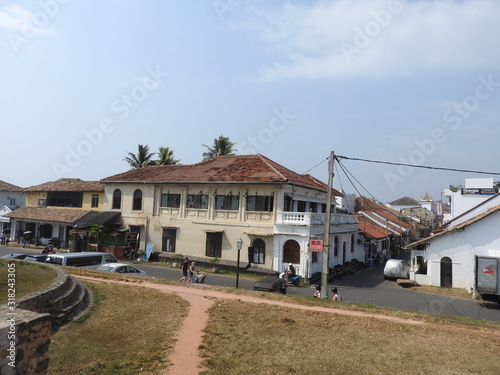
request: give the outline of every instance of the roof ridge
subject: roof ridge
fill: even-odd
[[[271,164],[269,159],[260,154],[256,154],[257,158],[258,157],[269,167],[280,176],[283,180],[288,181],[289,179],[287,178],[272,165]]]

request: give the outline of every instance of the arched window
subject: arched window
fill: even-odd
[[[121,200],[122,194],[120,189],[115,189],[114,194],[113,192],[112,209],[121,209]]]
[[[133,197],[133,201],[132,210],[142,210],[142,196],[143,198],[142,191],[138,189],[134,191]]]
[[[294,240],[289,240],[285,242],[283,250],[283,262],[286,263],[300,264],[300,245]]]
[[[251,248],[250,249],[252,254],[249,258],[251,263],[264,264],[265,262],[265,242],[261,239],[259,238],[254,240]]]

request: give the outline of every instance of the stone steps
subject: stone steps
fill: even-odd
[[[39,313],[47,313],[51,315],[52,321],[52,332],[57,331],[61,326],[78,317],[91,306],[93,300],[91,292],[79,281],[60,267],[49,265],[59,273],[56,280],[50,287],[45,290],[37,292],[27,297],[20,300],[17,307]]]

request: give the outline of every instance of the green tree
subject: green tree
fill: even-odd
[[[180,160],[175,159],[173,154],[173,150],[169,149],[169,147],[160,147],[159,150],[158,155],[159,159],[156,162],[157,165],[176,165],[178,164]]]
[[[148,145],[142,145],[138,144],[138,153],[136,154],[127,151],[128,157],[123,158],[131,167],[135,169],[143,167],[147,165],[155,164],[155,162],[151,160],[155,153],[150,153]]]
[[[208,151],[203,153],[203,161],[217,156],[229,155],[233,155],[236,149],[232,148],[237,144],[230,141],[228,137],[220,136],[214,139],[214,144],[210,147],[203,144],[202,146],[206,147]]]

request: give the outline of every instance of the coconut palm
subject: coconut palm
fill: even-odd
[[[169,149],[169,147],[160,147],[159,150],[158,155],[159,159],[155,161],[157,165],[174,165],[178,164],[180,160],[175,159],[173,154],[173,150]]]
[[[155,153],[150,153],[148,145],[142,145],[138,144],[138,153],[136,154],[127,151],[128,157],[123,158],[131,167],[135,169],[143,167],[147,165],[155,164],[151,159]]]
[[[233,155],[236,150],[233,147],[236,143],[231,142],[228,137],[221,136],[214,139],[213,146],[209,147],[209,146],[203,144],[203,146],[207,148],[208,152],[203,153],[203,160],[204,160],[218,156],[229,155]]]

